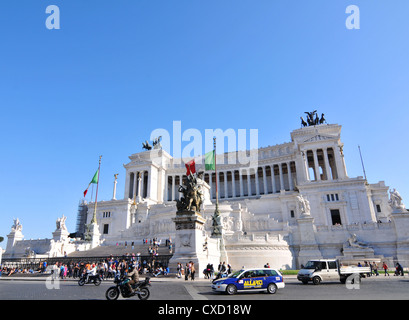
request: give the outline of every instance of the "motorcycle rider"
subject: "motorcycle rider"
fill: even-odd
[[[128,272],[126,276],[126,277],[131,279],[127,284],[130,291],[131,292],[133,292],[132,284],[139,282],[139,274],[138,269],[134,263],[130,263],[129,265]]]
[[[93,264],[92,265],[90,270],[87,270],[86,275],[86,279],[85,283],[88,283],[89,281],[89,277],[91,276],[95,276],[97,273],[97,267],[95,263]]]

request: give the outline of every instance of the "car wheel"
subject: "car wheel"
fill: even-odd
[[[277,287],[274,283],[270,283],[267,288],[267,292],[271,294],[275,294],[277,291]]]
[[[321,279],[317,276],[315,277],[314,277],[312,281],[314,285],[319,285],[321,281]]]
[[[237,287],[235,285],[231,284],[229,284],[226,289],[226,293],[230,295],[233,295],[237,293]]]

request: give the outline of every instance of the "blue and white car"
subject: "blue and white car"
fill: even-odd
[[[242,269],[231,274],[226,278],[215,280],[212,285],[212,290],[216,292],[224,292],[231,295],[235,294],[240,291],[266,291],[272,294],[276,293],[278,289],[281,289],[285,287],[283,276],[278,270],[267,268],[252,268],[250,269]]]

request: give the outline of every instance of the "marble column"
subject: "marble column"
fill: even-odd
[[[224,191],[225,195],[224,198],[227,199],[228,197],[228,190],[227,175],[227,171],[225,171],[223,172],[224,178]]]
[[[289,190],[292,191],[294,189],[293,184],[292,178],[291,167],[291,162],[287,162],[286,164],[287,166],[288,176],[289,186]]]
[[[240,197],[243,197],[244,194],[243,189],[243,183],[242,170],[239,169],[239,179],[240,193]]]
[[[317,152],[317,149],[313,149],[314,165],[315,171],[316,181],[320,181],[321,179],[319,167]]]
[[[285,190],[284,181],[282,166],[282,163],[281,163],[277,166],[279,167],[280,183],[280,191],[283,190]]]
[[[135,199],[137,195],[137,188],[139,176],[139,172],[135,171],[134,173],[133,188],[133,194],[132,199]]]
[[[231,172],[232,176],[232,197],[235,198],[236,196],[236,192],[235,188],[236,190],[235,183],[235,172],[234,170]]]
[[[251,180],[251,176],[250,169],[247,169],[247,177],[248,191],[248,195],[249,197],[252,196]]]
[[[268,194],[267,183],[266,171],[266,167],[264,166],[262,167],[263,173],[263,180],[264,194]]]
[[[329,164],[327,148],[323,148],[323,154],[325,166],[325,169],[327,180],[333,180],[330,169],[330,165]]]
[[[308,150],[304,150],[306,151],[300,151],[302,152],[303,162],[304,162],[305,176],[307,181],[311,181],[311,179],[309,173],[308,157],[307,154]]]
[[[209,173],[209,178],[210,194],[210,199],[213,199],[213,194],[212,179],[212,173]]]
[[[259,180],[258,172],[258,168],[253,169],[255,170],[255,180],[256,190],[256,194],[257,196],[260,195]]]
[[[164,200],[163,198],[164,202],[168,201],[168,196],[169,180],[168,182],[169,178],[166,174],[165,172],[165,189]]]
[[[273,194],[277,192],[277,189],[275,181],[274,169],[274,165],[269,166],[271,167],[271,174],[272,186],[272,190]]]
[[[174,201],[175,199],[175,177],[176,179],[175,175],[172,175],[172,185],[171,200]]]

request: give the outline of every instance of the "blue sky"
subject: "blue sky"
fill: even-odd
[[[325,113],[328,122],[342,124],[345,156],[349,177],[363,176],[358,150],[360,144],[369,183],[375,183],[382,180],[399,191],[409,204],[408,135],[409,65],[408,61],[409,1],[351,0],[345,1],[239,0],[207,1],[177,0],[138,1],[22,0],[0,2],[0,97],[1,101],[0,214],[0,235],[6,237],[16,216],[20,219],[26,239],[50,237],[55,228],[55,220],[63,214],[67,217],[67,229],[74,233],[78,202],[98,166],[98,157],[102,154],[99,200],[109,200],[112,196],[113,174],[118,173],[118,199],[123,197],[125,173],[123,166],[129,155],[141,151],[141,145],[155,128],[165,128],[171,132],[173,121],[181,120],[183,130],[194,127],[204,133],[204,129],[259,129],[259,146],[266,146],[290,141],[290,132],[300,127],[299,117],[312,110]],[[361,30],[347,30],[345,8],[352,3],[360,7]],[[48,30],[45,25],[47,5],[57,5],[60,10],[60,30]],[[7,239],[0,245],[5,249]]]

